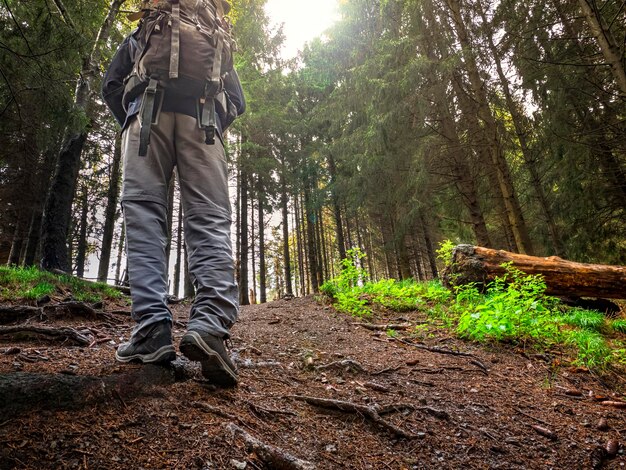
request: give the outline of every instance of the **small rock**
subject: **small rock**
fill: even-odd
[[[601,431],[606,431],[610,429],[609,425],[608,424],[607,419],[603,417],[603,418],[600,419],[597,425],[597,429]]]
[[[333,444],[329,444],[325,446],[325,451],[329,453],[336,453],[337,451],[337,447]]]
[[[231,461],[230,462],[233,467],[238,470],[245,470],[247,467],[247,462],[243,462],[235,460],[236,459],[231,459]]]
[[[12,365],[15,370],[19,370],[18,371],[23,369],[23,364],[19,362],[15,361],[17,362],[13,362]]]
[[[619,448],[619,443],[620,442],[615,439],[610,439],[607,443],[606,447],[606,451],[608,456],[613,457],[618,454],[617,453]]]

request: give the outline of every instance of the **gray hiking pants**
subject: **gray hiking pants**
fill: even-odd
[[[135,118],[124,131],[122,145],[124,168],[122,203],[126,228],[128,269],[132,302],[132,316],[138,323],[133,332],[134,337],[143,338],[155,322],[172,321],[172,316],[166,302],[168,292],[166,259],[168,186],[173,170],[176,165],[184,214],[184,230],[188,256],[189,272],[196,291],[196,297],[190,313],[189,330],[209,333],[221,337],[228,337],[230,328],[236,320],[238,313],[238,291],[234,276],[231,236],[231,214],[224,149],[218,138],[213,146],[205,144],[205,133],[198,127],[196,118],[178,113],[160,112],[158,124],[152,126],[148,154],[142,157],[138,156],[140,127],[139,120]]]

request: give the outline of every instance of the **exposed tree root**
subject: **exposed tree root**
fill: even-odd
[[[6,324],[27,319],[35,316],[39,316],[43,313],[42,309],[38,307],[26,306],[0,306],[0,324]]]
[[[459,356],[473,358],[470,362],[478,367],[487,375],[489,370],[481,361],[479,361],[474,354],[468,353],[461,351],[456,351],[445,348],[441,348],[436,346],[428,346],[423,344],[415,343],[398,338],[393,338],[399,342],[420,349],[439,354]]]
[[[14,340],[19,340],[35,338],[50,341],[68,342],[80,346],[87,346],[91,344],[91,340],[87,337],[70,328],[57,328],[39,327],[23,325],[0,327],[0,338],[4,338],[9,337]]]
[[[120,373],[102,377],[55,374],[15,373],[0,375],[0,415],[8,418],[36,410],[56,410],[77,409],[88,405],[116,400],[123,403],[137,397],[151,395],[160,387],[191,379],[194,371],[181,361],[176,361],[167,367],[148,365],[138,367],[128,366],[129,370]]]
[[[233,423],[228,423],[225,427],[228,432],[234,437],[238,436],[242,437],[248,452],[254,452],[261,461],[270,468],[277,470],[312,470],[316,468],[314,464],[310,462],[302,460],[296,457],[282,449],[265,443],[254,437],[246,431]]]
[[[306,402],[311,405],[323,408],[330,409],[359,414],[367,418],[371,421],[387,430],[397,437],[412,439],[416,437],[415,435],[407,432],[391,423],[384,420],[380,415],[380,411],[386,412],[390,412],[388,407],[382,408],[378,406],[367,406],[345,401],[304,396],[296,395],[286,397]],[[396,407],[405,408],[412,405],[395,405]]]

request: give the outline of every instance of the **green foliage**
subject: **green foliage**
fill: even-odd
[[[89,283],[74,277],[63,275],[56,275],[33,267],[29,268],[16,268],[0,266],[0,299],[13,301],[26,300],[35,300],[46,295],[52,295],[57,292],[65,294],[71,292],[72,296],[76,301],[89,302],[95,302],[106,298],[113,299],[121,297],[120,292],[103,283]]]
[[[621,319],[619,320],[614,320],[611,325],[612,328],[617,332],[626,334],[626,320]]]
[[[595,311],[591,311],[578,308],[575,308],[570,310],[567,314],[562,316],[561,318],[564,323],[578,328],[590,331],[600,332],[606,329],[606,321],[605,317],[602,313]]]
[[[550,344],[559,338],[559,330],[554,321],[553,308],[556,304],[555,300],[544,295],[546,287],[542,277],[537,275],[526,275],[510,265],[506,265],[507,274],[493,282],[484,297],[480,296],[475,286],[471,285],[457,290],[457,305],[463,305],[457,329],[460,336],[480,341],[491,340],[500,341],[525,342],[529,340],[544,344]]]
[[[453,252],[455,245],[451,240],[447,239],[439,243],[439,249],[436,250],[437,257],[447,268],[452,262],[452,258]]]
[[[402,312],[419,310],[443,323],[443,327],[453,329],[460,337],[480,342],[506,342],[539,349],[554,348],[564,348],[573,352],[575,364],[600,370],[616,363],[626,364],[626,347],[617,339],[613,345],[604,335],[611,332],[626,333],[626,320],[618,320],[608,323],[603,315],[598,312],[579,309],[569,309],[560,304],[558,300],[545,294],[546,284],[540,275],[527,275],[509,264],[505,265],[506,274],[492,282],[485,293],[481,293],[475,284],[456,287],[454,295],[437,281],[419,283],[412,280],[398,281],[392,279],[363,283],[351,253],[349,260],[344,263],[346,270],[336,279],[323,285],[322,292],[334,299],[337,310],[358,317],[370,316],[375,309]],[[424,338],[429,336],[429,325],[417,325],[411,334],[417,337]],[[385,333],[390,337],[398,337],[399,331],[389,330]]]
[[[565,342],[576,347],[578,354],[574,363],[594,369],[601,369],[606,367],[613,359],[612,352],[607,342],[599,332],[585,329],[568,331],[565,334]]]

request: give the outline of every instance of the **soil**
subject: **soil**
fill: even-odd
[[[9,412],[12,396],[0,396],[0,469],[78,468],[83,469],[245,469],[301,468],[338,469],[556,469],[625,468],[626,458],[620,442],[625,440],[626,422],[620,378],[603,379],[583,369],[559,367],[558,358],[532,354],[510,347],[483,347],[455,339],[444,328],[431,328],[420,338],[399,331],[396,337],[355,324],[356,320],[306,297],[245,307],[232,333],[231,351],[239,367],[240,385],[233,389],[219,389],[204,381],[192,365],[193,379],[154,384],[132,394],[105,393],[73,410],[62,409],[61,401],[33,402],[32,408]],[[18,381],[27,372],[50,382],[62,376],[108,378],[140,369],[141,365],[119,365],[114,362],[114,348],[128,337],[132,326],[127,305],[106,305],[104,318],[49,318],[45,326],[72,327],[93,340],[85,347],[24,339],[0,341],[0,378]],[[370,321],[375,324],[424,322],[425,317],[419,312],[375,316]],[[176,318],[174,334],[176,344],[185,331],[188,305],[171,306]],[[235,428],[271,447],[270,456],[247,442]],[[290,464],[272,458],[281,453],[293,457]],[[618,445],[616,456],[607,455],[607,447]],[[316,404],[314,398],[333,400]],[[40,326],[41,319],[30,320]]]

